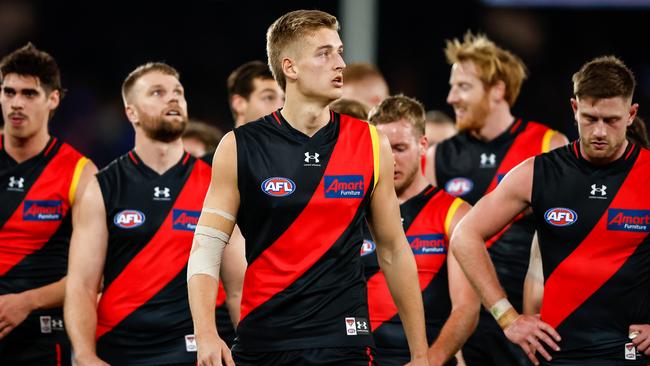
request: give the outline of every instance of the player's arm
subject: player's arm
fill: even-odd
[[[58,281],[38,288],[32,289],[16,294],[9,294],[0,296],[0,339],[3,338],[17,326],[24,321],[27,316],[32,312],[39,309],[47,309],[63,306],[65,285],[66,278],[64,277]],[[74,216],[76,198],[84,191],[91,177],[96,173],[97,169],[93,163],[88,160],[80,174],[73,197],[71,210]]]
[[[221,279],[226,293],[226,303],[232,324],[236,327],[239,321],[241,306],[241,300],[245,273],[247,266],[245,255],[245,240],[238,226],[235,226],[234,230],[231,236],[228,244],[224,250],[222,265],[220,272]]]
[[[451,240],[451,248],[464,272],[480,296],[483,303],[490,311],[511,341],[521,346],[533,363],[538,364],[534,352],[538,352],[549,361],[551,357],[541,344],[540,340],[554,349],[560,349],[549,335],[559,342],[560,337],[552,327],[533,316],[519,315],[508,301],[505,293],[498,281],[495,270],[486,250],[485,241],[491,237],[513,220],[515,216],[529,207],[532,191],[534,158],[530,158],[511,170],[493,192],[483,197],[458,225]]]
[[[435,161],[435,157],[437,144],[434,144],[427,149],[426,154],[426,159],[425,170],[424,172],[427,179],[433,186],[437,186],[436,178]]]
[[[554,149],[565,145],[569,143],[569,140],[564,134],[557,132],[551,137],[549,147],[550,147],[549,151]]]
[[[523,306],[524,314],[532,315],[540,313],[543,298],[544,288],[544,279],[542,263],[538,240],[537,231],[532,239],[529,266],[524,283]]]
[[[207,366],[214,365],[221,365],[223,360],[226,365],[234,365],[230,352],[224,341],[218,335],[215,320],[215,308],[218,286],[218,275],[220,271],[222,255],[235,226],[235,218],[239,208],[240,201],[237,183],[237,159],[236,142],[234,134],[230,131],[221,141],[215,153],[213,161],[211,182],[205,199],[203,209],[196,230],[188,264],[188,286],[189,300],[198,347],[198,364]]]
[[[77,203],[79,207],[73,215],[73,232],[71,238],[64,308],[65,326],[75,352],[75,364],[80,365],[106,365],[96,356],[95,339],[97,320],[97,295],[99,288],[106,257],[108,234],[104,201],[98,181],[93,177],[83,195]]]
[[[429,350],[429,357],[430,365],[443,365],[455,355],[473,332],[478,322],[478,316],[480,308],[480,301],[476,293],[462,271],[452,252],[448,251],[447,263],[449,290],[452,306],[451,312],[438,337]],[[454,214],[449,229],[448,235],[450,238],[457,224],[465,215],[471,207],[469,204],[463,202]]]
[[[380,157],[380,175],[371,198],[368,222],[373,237],[377,245],[377,256],[379,264],[385,276],[391,294],[399,311],[409,345],[413,365],[426,365],[427,353],[427,344],[424,323],[423,308],[415,260],[411,249],[407,241],[401,224],[399,208],[393,182],[393,161],[391,149],[387,139],[381,134]]]

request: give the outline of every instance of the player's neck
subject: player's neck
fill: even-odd
[[[619,159],[624,155],[627,148],[629,144],[629,140],[625,140],[621,146],[617,149],[615,153],[608,157],[596,158],[589,156],[585,151],[582,145],[583,141],[581,139],[579,145],[580,149],[580,153],[583,158],[590,163],[596,165],[606,165],[611,163]]]
[[[288,90],[284,106],[281,113],[284,118],[292,127],[308,136],[312,136],[320,129],[328,123],[330,119],[330,111],[327,103],[322,101],[317,101],[305,97],[297,92],[290,96]]]
[[[136,134],[135,150],[144,164],[159,174],[162,174],[178,163],[184,153],[182,142],[180,138],[168,143],[154,140],[140,134]]]
[[[244,120],[244,116],[242,115],[239,116],[238,115],[235,121],[235,125],[234,128],[237,128],[245,124],[247,121]]]
[[[21,138],[7,134],[3,134],[4,138],[4,148],[8,155],[17,162],[21,163],[35,156],[44,150],[50,138],[50,136],[46,129],[43,129],[34,135],[26,138]]]
[[[479,130],[473,132],[473,135],[477,138],[484,141],[491,141],[505,132],[511,126],[514,121],[514,117],[511,113],[509,107],[505,106],[499,106],[492,109],[486,117],[485,125]]]
[[[397,193],[396,191],[399,204],[401,204],[407,201],[417,195],[425,189],[429,183],[426,179],[422,173],[423,172],[419,168],[413,181],[407,187]]]

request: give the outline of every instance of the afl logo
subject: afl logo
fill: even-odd
[[[544,215],[545,221],[554,226],[561,227],[568,226],[574,224],[577,220],[577,213],[571,209],[558,207],[559,208],[552,208],[546,211]]]
[[[262,191],[268,195],[276,197],[281,197],[290,195],[294,192],[296,187],[295,183],[291,180],[287,178],[281,177],[274,177],[266,179],[261,186]]]
[[[115,215],[114,220],[115,225],[121,228],[128,229],[132,229],[141,226],[145,221],[145,215],[141,211],[135,210],[123,210]]]
[[[364,239],[363,243],[360,250],[360,255],[363,256],[370,254],[374,252],[376,248],[376,246],[373,241],[366,240]]]
[[[445,191],[450,194],[454,196],[459,197],[464,195],[470,192],[473,188],[473,182],[466,178],[461,177],[457,177],[452,179],[446,183],[445,187]]]

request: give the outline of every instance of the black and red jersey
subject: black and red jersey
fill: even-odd
[[[64,277],[66,273],[70,237],[72,229],[71,220],[71,207],[73,203],[79,178],[88,160],[74,149],[56,138],[51,138],[41,153],[19,164],[9,156],[3,148],[3,141],[0,137],[0,208],[0,295],[21,292],[54,283]],[[56,315],[55,328],[64,331],[61,320],[62,308],[35,311],[29,316],[46,319],[45,332],[50,332],[52,316]]]
[[[650,323],[650,209],[650,199],[647,193],[650,182],[650,152],[630,143],[622,157],[607,166],[593,166],[581,156],[578,141],[564,147],[535,158],[531,205],[538,230],[545,282],[541,318],[555,328],[562,337],[560,352],[552,353],[555,362],[561,364],[574,362],[583,365],[646,365],[650,360],[639,353],[629,344],[628,333],[629,325]]]
[[[461,198],[473,205],[482,197],[493,190],[505,175],[513,168],[526,159],[549,150],[551,139],[557,132],[541,124],[518,119],[513,125],[493,140],[488,142],[477,139],[466,131],[438,144],[436,148],[435,159],[436,183],[450,194]],[[494,264],[500,281],[513,305],[518,311],[522,311],[523,284],[529,261],[530,246],[534,233],[534,227],[530,217],[520,216],[514,222],[488,241],[489,253]]]
[[[459,198],[453,197],[437,187],[428,186],[422,192],[399,205],[405,233],[414,255],[418,270],[419,281],[424,305],[427,336],[430,345],[434,342],[451,311],[451,302],[449,294],[447,267],[447,255],[451,222],[458,208],[463,201]],[[361,256],[368,288],[369,315],[377,350],[377,360],[379,364],[390,361],[387,358],[399,358],[402,365],[410,360],[408,344],[396,306],[391,296],[383,273],[379,267],[375,250],[376,246],[368,230],[366,230]]]
[[[365,347],[373,344],[368,321],[366,290],[359,254],[363,238],[364,211],[368,206],[379,172],[379,143],[375,127],[350,117],[332,112],[330,122],[311,137],[296,130],[284,120],[279,111],[235,130],[237,149],[238,183],[241,200],[237,221],[246,240],[246,256],[249,264],[245,275],[240,322],[237,329],[236,351],[262,352],[329,347]]]
[[[112,364],[170,364],[196,362],[196,345],[187,294],[186,269],[194,233],[202,208],[204,198],[211,179],[211,167],[185,153],[179,162],[161,175],[144,164],[134,150],[118,159],[97,174],[106,210],[109,235],[104,272],[104,289],[97,310],[97,350],[100,357]]]

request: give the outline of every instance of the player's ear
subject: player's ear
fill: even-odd
[[[298,74],[298,68],[295,62],[292,58],[286,57],[282,60],[282,68],[285,78],[285,79],[294,81],[297,80]]]

